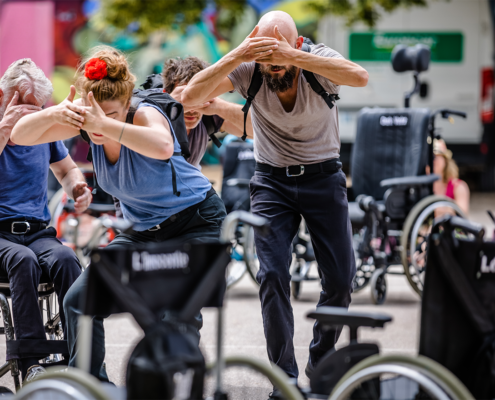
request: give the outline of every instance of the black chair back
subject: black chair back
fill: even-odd
[[[470,229],[470,223],[457,217],[448,216],[434,226],[429,242],[425,282],[423,296],[419,353],[440,363],[453,372],[466,386],[472,393],[475,398],[495,398],[495,243],[482,241],[483,231],[476,227]],[[474,233],[479,239],[466,239],[466,232]]]
[[[351,171],[353,192],[356,197],[361,194],[373,196],[377,200],[382,200],[387,187],[380,187],[380,182],[385,179],[398,177],[424,175],[428,159],[428,126],[430,113],[428,109],[377,108],[363,108],[358,115],[356,138],[353,147],[351,159]]]
[[[123,312],[130,312],[141,327],[145,330],[160,320],[166,310],[176,313],[181,321],[190,321],[204,307],[221,307],[225,290],[225,271],[230,259],[227,249],[230,244],[210,243],[193,244],[187,243],[178,245],[153,243],[145,246],[133,247],[126,249],[99,249],[93,252],[91,265],[89,269],[88,285],[83,305],[83,312],[87,315],[106,315]]]

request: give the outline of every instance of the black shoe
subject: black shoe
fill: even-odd
[[[311,363],[309,359],[305,369],[305,373],[308,378],[311,379],[311,376],[314,371],[314,368]]]

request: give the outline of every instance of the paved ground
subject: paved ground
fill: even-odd
[[[382,312],[392,315],[394,320],[383,329],[362,329],[360,333],[361,338],[377,342],[384,353],[398,352],[412,354],[417,351],[420,305],[419,297],[411,290],[404,276],[388,276],[389,293],[386,303],[381,306],[371,305],[369,287],[353,296],[351,309],[374,312]],[[225,354],[243,354],[260,358],[267,361],[260,307],[256,285],[247,274],[243,279],[228,292],[226,301],[225,330]],[[126,363],[130,353],[142,334],[132,319],[125,314],[109,318],[105,323],[107,338],[106,362],[109,375],[112,381],[119,385],[124,385]],[[306,313],[314,308],[318,298],[320,288],[318,282],[304,282],[302,289],[302,295],[298,301],[293,301],[293,305],[296,327],[294,340],[297,360],[301,373],[300,382],[303,386],[309,383],[303,373],[308,354],[308,346],[312,336],[312,321],[305,317]],[[245,400],[266,399],[268,393],[271,389],[268,381],[256,374],[243,370],[235,370],[226,374],[225,383],[231,395],[230,400]],[[475,194],[472,198],[471,220],[484,224],[492,233],[494,227],[486,215],[486,209],[495,210],[495,194]],[[201,345],[208,362],[214,360],[215,342],[215,310],[204,310],[204,326],[202,333]],[[10,376],[0,378],[0,385],[12,387]],[[347,332],[343,331],[338,346],[347,343]],[[0,342],[0,359],[4,359],[5,351],[5,344]],[[210,379],[207,386],[211,391],[212,383]]]

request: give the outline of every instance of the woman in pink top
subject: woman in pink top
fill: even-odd
[[[434,144],[434,153],[433,172],[441,177],[438,181],[434,182],[433,187],[434,194],[446,196],[453,199],[466,215],[469,213],[470,191],[466,182],[459,179],[459,173],[458,168],[455,162],[452,158],[452,152],[448,150],[444,141],[442,140],[435,139]]]

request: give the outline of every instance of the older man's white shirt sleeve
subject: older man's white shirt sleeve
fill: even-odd
[[[315,54],[315,55],[323,57],[345,59],[342,55],[336,51],[323,44],[311,45],[311,54]],[[320,75],[315,74],[316,79],[320,82],[324,89],[329,93],[338,94],[340,90],[340,85],[335,84],[328,79]]]

